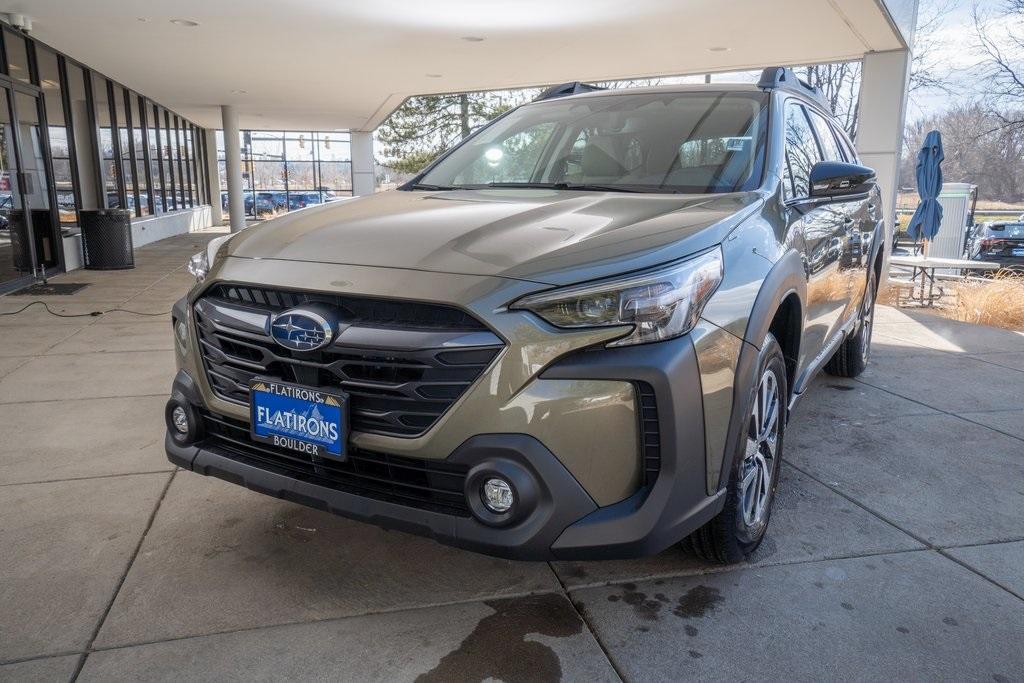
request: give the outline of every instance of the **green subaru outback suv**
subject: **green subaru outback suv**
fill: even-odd
[[[603,91],[578,84],[562,85],[490,122],[398,190],[302,210],[212,242],[189,263],[198,283],[172,311],[178,369],[167,408],[166,454],[179,467],[323,510],[494,555],[524,559],[627,557],[655,553],[686,539],[707,559],[730,563],[754,551],[765,535],[779,478],[787,418],[817,371],[856,376],[868,361],[874,296],[882,265],[882,212],[872,170],[859,166],[853,147],[817,94],[785,69],[771,68],[756,85],[710,85]]]

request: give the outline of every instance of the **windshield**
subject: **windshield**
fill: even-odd
[[[767,97],[760,92],[691,92],[627,94],[538,102],[518,108],[465,142],[421,178],[412,189],[450,189],[498,187],[531,187],[634,192],[720,193],[754,189],[760,184],[765,144]]]

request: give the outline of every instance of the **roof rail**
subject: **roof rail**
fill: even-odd
[[[545,90],[532,101],[539,101],[583,93],[605,90],[607,88],[580,82],[569,82],[555,85]]]
[[[828,105],[820,89],[811,85],[798,77],[792,69],[787,67],[768,67],[763,69],[761,76],[757,84],[759,88],[766,90],[780,88],[800,93],[812,98],[827,109]]]

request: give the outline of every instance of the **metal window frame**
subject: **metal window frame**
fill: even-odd
[[[154,188],[152,180],[151,157],[149,145],[149,135],[147,111],[147,99],[136,93],[140,127],[142,138],[144,173],[146,181],[147,191],[147,203],[149,210],[149,215],[156,215],[154,196]]]
[[[166,133],[167,142],[166,147],[167,152],[168,178],[170,186],[170,193],[172,210],[178,210],[177,195],[174,168],[174,158],[171,140],[170,113],[166,108],[161,108],[164,115],[164,129]],[[165,200],[167,186],[165,184]],[[163,155],[161,152],[161,158],[163,161]]]

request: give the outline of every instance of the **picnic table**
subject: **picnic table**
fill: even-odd
[[[920,294],[916,297],[912,288],[910,299],[917,301],[922,305],[931,306],[942,294],[935,295],[934,290],[936,276],[935,270],[997,270],[1001,266],[997,263],[971,260],[934,257],[917,255],[913,256],[892,256],[889,263],[893,266],[911,268],[910,282],[915,284],[919,272],[921,276]]]

